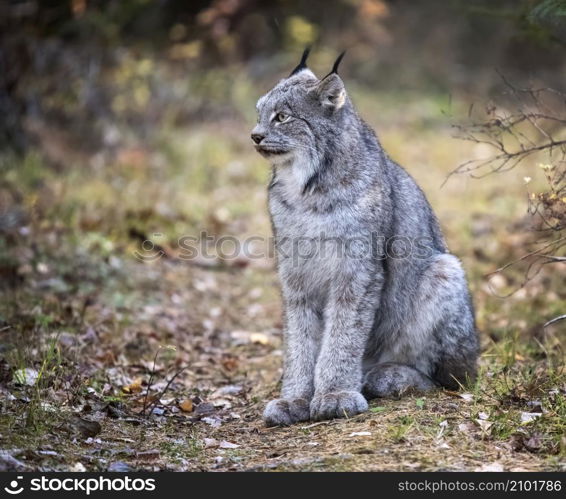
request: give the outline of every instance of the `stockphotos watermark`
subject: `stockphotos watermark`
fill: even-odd
[[[37,478],[31,478],[25,487],[23,481],[23,476],[19,475],[16,479],[12,479],[4,489],[9,495],[18,495],[23,492],[73,492],[82,493],[88,496],[92,493],[99,492],[152,492],[156,490],[156,480],[153,478],[132,478],[128,476],[116,477],[97,476],[95,477],[65,477],[63,478],[42,476]]]
[[[154,233],[151,239],[145,239],[133,254],[139,261],[152,262],[168,255],[164,244],[174,252],[176,259],[187,261],[212,261],[220,259],[226,261],[243,259],[248,260],[258,260],[275,257],[292,261],[295,265],[307,260],[336,258],[341,259],[364,260],[370,257],[376,259],[428,259],[437,251],[435,241],[429,237],[411,237],[396,235],[389,237],[373,232],[364,236],[350,237],[340,237],[330,236],[323,232],[314,237],[267,237],[258,235],[241,238],[232,235],[214,236],[203,230],[197,235],[182,235],[172,246],[163,233]]]

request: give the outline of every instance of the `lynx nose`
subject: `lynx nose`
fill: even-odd
[[[257,145],[259,145],[261,142],[265,137],[266,136],[260,133],[252,133],[251,136],[253,142]]]

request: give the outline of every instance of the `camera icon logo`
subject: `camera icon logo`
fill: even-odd
[[[21,487],[18,481],[19,480],[23,478],[23,476],[17,476],[17,480],[12,480],[7,487],[4,487],[4,490],[8,493],[12,495],[16,495],[22,492],[25,488]]]

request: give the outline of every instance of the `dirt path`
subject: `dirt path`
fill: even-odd
[[[114,271],[101,292],[86,305],[78,300],[74,307],[84,310],[80,335],[59,332],[56,338],[65,362],[50,372],[49,387],[36,406],[37,431],[22,431],[18,418],[2,430],[3,468],[57,470],[326,470],[547,470],[564,468],[553,442],[535,426],[538,419],[552,416],[551,398],[561,396],[544,384],[545,416],[533,416],[533,422],[520,422],[526,412],[540,412],[530,404],[530,394],[513,392],[519,399],[509,400],[509,393],[496,395],[494,376],[505,376],[484,358],[484,376],[473,392],[462,394],[441,392],[421,397],[409,396],[401,400],[373,400],[370,412],[348,420],[303,424],[287,428],[265,428],[260,417],[265,401],[276,394],[281,368],[280,307],[274,272],[270,268],[205,269],[164,259],[150,265],[126,259],[113,261]],[[21,418],[34,402],[30,388],[9,382],[4,382],[5,407]],[[127,296],[128,303],[115,303]],[[167,386],[175,372],[178,376]]]

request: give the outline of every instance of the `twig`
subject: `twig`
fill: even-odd
[[[320,422],[312,423],[312,424],[304,426],[301,426],[300,429],[308,429],[322,425],[326,425],[330,424],[330,421],[322,421]]]
[[[497,273],[499,273],[511,266],[530,257],[538,254],[545,249],[552,246],[561,241],[566,240],[566,235],[549,243],[535,251],[528,253],[517,259],[512,261],[497,269],[485,275],[486,278]]]
[[[564,320],[566,320],[566,314],[559,316],[554,318],[547,322],[543,325],[543,328],[545,328],[550,325],[557,322]]]
[[[159,401],[167,391],[174,380],[183,372],[189,367],[187,365],[176,372],[167,383],[163,390],[159,394],[152,403],[148,406],[149,411],[147,415],[143,414],[146,418],[150,416],[157,405]]]
[[[566,262],[566,257],[562,257],[551,255],[543,255],[540,257],[552,260],[554,262]]]
[[[149,391],[152,384],[153,379],[155,372],[156,361],[162,347],[160,345],[158,349],[159,350],[157,350],[153,360],[152,370],[151,371],[150,376],[144,397],[143,408],[142,410],[142,414],[145,418],[146,412],[146,406],[149,394]]]

